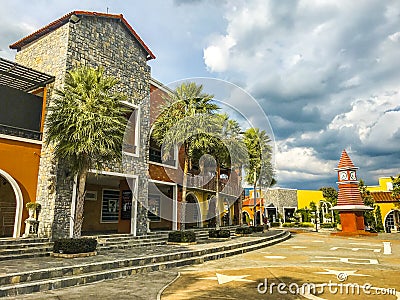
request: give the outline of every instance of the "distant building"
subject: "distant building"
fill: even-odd
[[[382,219],[382,223],[386,232],[400,232],[400,197],[394,198],[392,194],[393,187],[393,183],[390,177],[380,177],[379,180],[379,185],[375,186],[368,186],[367,188],[371,193],[376,205],[380,207]]]

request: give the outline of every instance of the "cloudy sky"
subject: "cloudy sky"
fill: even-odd
[[[259,103],[270,121],[276,139],[276,165],[278,185],[284,187],[317,189],[322,186],[335,186],[335,171],[342,149],[346,149],[355,164],[360,167],[359,175],[369,185],[376,185],[378,177],[394,175],[400,172],[400,1],[342,1],[332,0],[282,1],[252,0],[246,1],[156,0],[152,1],[84,0],[54,1],[47,0],[27,1],[3,1],[0,13],[0,56],[13,59],[15,53],[8,49],[8,45],[73,10],[88,10],[115,13],[122,13],[158,58],[150,62],[153,77],[164,83],[191,77],[213,77],[226,80],[236,84],[252,95]],[[257,118],[261,113],[255,109],[251,118]]]

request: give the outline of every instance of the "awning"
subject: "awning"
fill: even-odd
[[[21,65],[3,58],[0,58],[0,85],[2,85],[20,90],[25,92],[29,92],[38,88],[44,87],[55,80],[55,77],[46,74]]]

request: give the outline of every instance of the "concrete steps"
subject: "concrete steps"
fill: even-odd
[[[24,259],[38,257],[49,256],[54,244],[47,239],[31,238],[33,239],[0,239],[0,260],[6,260],[24,258]]]
[[[181,266],[201,263],[208,261],[243,253],[258,249],[284,241],[290,237],[290,232],[277,231],[275,235],[254,239],[250,239],[240,242],[240,240],[228,244],[222,243],[215,245],[210,244],[209,248],[199,249],[187,249],[177,248],[177,252],[166,254],[156,255],[138,258],[130,258],[118,260],[87,263],[70,266],[62,266],[49,269],[43,269],[4,275],[0,275],[0,297],[12,296],[85,284],[98,281],[129,276],[137,273],[168,269]]]

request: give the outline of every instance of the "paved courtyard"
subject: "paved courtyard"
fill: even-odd
[[[279,244],[244,254],[199,265],[188,266],[169,270],[138,275],[127,278],[102,282],[89,285],[39,293],[13,298],[17,299],[158,299],[166,300],[187,299],[324,299],[400,299],[400,292],[393,295],[393,289],[400,291],[400,234],[383,234],[377,237],[363,237],[357,238],[333,237],[326,233],[315,233],[309,232],[296,234],[290,239]],[[383,242],[390,242],[391,247],[384,252],[392,254],[384,254]],[[313,291],[312,284],[316,284],[315,295],[308,293]],[[304,283],[309,283],[308,288],[300,289]],[[379,290],[383,288],[390,290]]]

